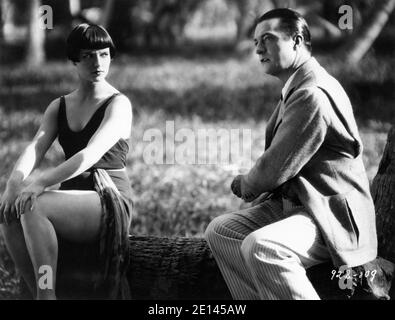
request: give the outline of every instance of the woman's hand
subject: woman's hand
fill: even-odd
[[[4,223],[9,224],[7,223],[11,222],[13,216],[16,215],[16,211],[15,202],[21,191],[23,187],[22,183],[17,183],[9,182],[7,185],[5,190],[3,194],[0,199],[0,223],[6,222]]]
[[[38,180],[36,180],[21,190],[20,194],[17,198],[15,202],[15,206],[18,218],[22,214],[23,214],[26,208],[27,203],[30,201],[30,206],[29,211],[33,210],[37,197],[41,195],[44,192],[45,188],[44,184],[43,184]]]

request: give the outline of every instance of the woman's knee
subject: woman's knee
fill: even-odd
[[[30,220],[44,217],[47,218],[47,211],[41,197],[38,197],[34,202],[33,204],[29,202],[26,206],[22,214],[21,213],[21,218],[20,220],[23,227],[25,228],[26,226]]]

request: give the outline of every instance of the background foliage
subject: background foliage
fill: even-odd
[[[144,31],[121,24],[128,36],[114,33],[121,38],[120,53],[114,61],[109,78],[111,83],[131,99],[134,109],[134,125],[128,162],[128,172],[135,194],[135,210],[131,233],[140,235],[147,234],[161,236],[201,236],[208,224],[215,216],[241,208],[246,205],[231,194],[229,187],[233,177],[238,171],[238,167],[215,165],[147,165],[142,156],[147,143],[142,138],[147,129],[158,128],[164,133],[165,121],[173,120],[177,128],[205,129],[214,128],[251,129],[253,134],[252,159],[256,160],[263,151],[266,122],[273,109],[281,91],[281,84],[273,78],[261,73],[258,62],[251,49],[250,42],[236,41],[240,9],[235,2],[222,0],[204,0],[195,3],[183,11],[182,27],[166,40],[154,40],[165,30],[153,32],[152,42],[146,42]],[[46,42],[47,62],[40,67],[26,67],[21,63],[22,55],[15,54],[15,48],[24,43],[15,35],[14,41],[2,39],[0,74],[0,193],[2,193],[11,169],[27,141],[32,138],[38,127],[43,112],[50,101],[74,89],[77,79],[72,65],[64,60],[63,44],[64,30],[61,25],[48,33]],[[389,127],[395,118],[394,102],[395,67],[392,43],[387,38],[393,36],[393,22],[390,22],[357,68],[353,68],[335,57],[324,41],[317,40],[314,51],[318,59],[345,87],[351,98],[364,145],[364,161],[370,180],[375,176]],[[0,237],[0,299],[17,299],[16,286],[18,280],[13,264]],[[119,1],[116,5],[132,5],[142,20],[146,9],[148,19],[157,1]],[[55,144],[50,150],[40,170],[58,164],[63,158],[59,145]],[[101,3],[93,0],[84,2],[87,8]],[[19,25],[23,26],[24,17],[20,17]],[[253,5],[268,5],[258,1]],[[173,27],[174,20],[169,20],[169,25]]]

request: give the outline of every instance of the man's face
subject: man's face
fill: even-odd
[[[283,72],[290,68],[295,60],[296,54],[295,45],[295,41],[279,28],[280,23],[280,19],[276,18],[263,21],[256,26],[254,37],[254,43],[256,48],[256,52],[259,57],[259,59],[264,68],[264,72],[271,75],[276,76],[280,75]]]

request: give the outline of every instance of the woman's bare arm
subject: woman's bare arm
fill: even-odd
[[[18,159],[8,180],[11,183],[21,183],[26,179],[35,168],[39,166],[43,158],[57,136],[57,117],[59,106],[59,100],[57,99],[51,102],[44,114],[42,122],[34,138],[26,147]]]
[[[116,96],[106,110],[102,123],[85,148],[58,166],[50,169],[42,173],[38,179],[40,184],[45,187],[48,187],[72,178],[82,173],[91,167],[121,138],[130,135],[130,128],[132,120],[132,111],[130,102],[128,98],[124,96]]]
[[[0,199],[0,224],[5,220],[7,222],[9,215],[15,213],[15,201],[22,191],[25,180],[37,166],[39,166],[44,156],[56,137],[57,133],[57,117],[59,106],[58,99],[51,102],[44,114],[42,122],[34,138],[26,147],[16,162],[8,180],[5,190]]]

